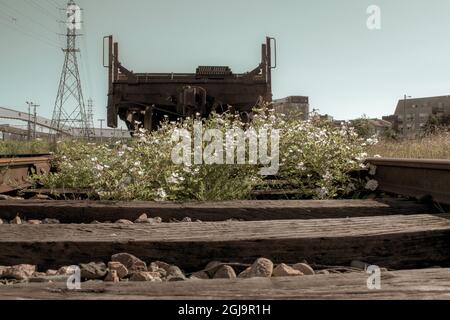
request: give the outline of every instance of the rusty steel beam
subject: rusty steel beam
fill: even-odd
[[[446,160],[403,159],[383,158],[372,158],[367,160],[370,164],[375,165],[377,169],[375,177],[379,184],[379,190],[386,192],[413,197],[420,199],[430,199],[440,204],[450,205],[450,161]]]
[[[167,117],[172,121],[176,121],[181,118],[189,117],[199,113],[204,117],[208,117],[213,111],[220,112],[231,111],[240,113],[243,118],[248,118],[248,115],[256,105],[272,101],[272,70],[277,66],[272,66],[272,46],[277,44],[274,38],[267,37],[265,42],[262,46],[262,60],[257,67],[246,73],[233,73],[229,67],[223,66],[199,66],[195,73],[140,73],[134,72],[124,66],[119,60],[119,47],[111,35],[104,38],[104,58],[108,46],[108,65],[105,60],[103,66],[108,68],[108,101],[107,110],[109,127],[117,127],[118,118],[122,119],[127,125],[129,131],[133,132],[137,126],[147,123],[147,129],[154,130]],[[276,51],[274,47],[275,60],[276,62]],[[153,108],[150,113],[149,107]]]
[[[6,158],[0,158],[0,193],[4,193],[29,187],[32,185],[29,178],[32,173],[44,174],[50,172],[51,166],[51,155],[42,155],[40,156]]]

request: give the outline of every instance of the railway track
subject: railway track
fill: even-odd
[[[166,299],[177,298],[291,299],[332,298],[359,299],[450,298],[450,287],[445,280],[450,272],[450,214],[441,212],[434,206],[412,201],[393,199],[377,200],[305,201],[252,201],[209,203],[133,203],[70,201],[0,201],[0,218],[6,221],[18,213],[24,224],[0,224],[0,265],[33,264],[41,271],[74,264],[103,261],[107,263],[115,253],[127,252],[147,262],[160,261],[179,266],[186,274],[203,270],[210,261],[217,261],[231,265],[251,265],[258,257],[266,257],[276,265],[283,263],[291,265],[305,260],[316,270],[330,270],[331,274],[285,278],[215,280],[187,280],[182,283],[127,282],[109,283],[100,281],[83,282],[81,291],[68,291],[64,282],[19,284],[10,286],[0,285],[0,298],[98,299],[117,298],[123,299],[150,298]],[[382,267],[382,290],[369,290],[366,284],[368,275],[362,270],[355,272],[335,272],[335,266],[339,266],[338,270],[349,268],[354,260],[362,261]],[[123,224],[114,222],[120,219],[133,220],[144,212],[153,219],[160,215],[162,223],[142,223]],[[60,224],[26,224],[27,219],[61,218]],[[172,222],[188,216],[192,222]],[[236,273],[243,270],[235,267]]]
[[[450,205],[450,161],[446,160],[403,159],[375,158],[366,160],[377,168],[375,178],[379,184],[379,190],[395,194],[405,195],[446,205]]]
[[[6,222],[20,216],[22,224],[0,224],[0,265],[33,264],[40,272],[69,265],[101,261],[108,264],[112,255],[123,252],[131,254],[146,262],[161,261],[180,267],[187,275],[204,270],[208,263],[216,261],[233,266],[237,274],[261,256],[271,260],[276,265],[306,262],[317,271],[313,276],[234,279],[187,280],[179,282],[129,282],[111,283],[100,281],[82,282],[82,290],[69,291],[64,282],[20,283],[13,285],[0,285],[0,298],[67,299],[253,299],[450,299],[450,210],[444,208],[448,203],[449,162],[433,162],[401,161],[393,159],[370,159],[377,168],[376,178],[382,191],[435,201],[439,203],[391,198],[368,200],[339,200],[323,201],[295,200],[170,203],[139,202],[10,200],[0,201],[0,219]],[[352,268],[354,260],[381,267],[381,290],[372,290],[367,287],[367,272]],[[157,221],[153,223],[138,223],[143,213]],[[51,218],[54,224],[30,224],[30,220],[44,221]],[[420,176],[429,180],[414,179],[414,171]],[[393,184],[393,175],[398,177]]]
[[[404,159],[382,158],[371,158],[366,161],[376,167],[375,179],[379,182],[378,190],[387,193],[412,197],[422,200],[430,201],[444,205],[450,205],[450,160],[442,160]],[[4,155],[0,157],[0,193],[4,193],[24,189],[24,193],[33,195],[41,193],[49,194],[56,191],[53,190],[25,190],[31,186],[29,179],[30,174],[34,172],[45,173],[50,171],[52,155],[46,154],[37,155],[22,155],[11,157]],[[252,198],[259,200],[287,200],[294,199],[300,195],[302,191],[291,187],[288,182],[277,178],[266,181],[264,188],[252,191]],[[91,190],[56,190],[62,198],[84,198]]]
[[[450,205],[450,160],[406,159],[383,158],[371,158],[366,161],[377,169],[374,178],[379,183],[378,191],[384,192],[395,195],[401,195],[435,203],[441,205]],[[266,181],[265,185],[261,189],[252,191],[252,194],[255,199],[293,199],[301,195],[301,190],[296,189],[291,186],[288,181],[274,178]]]
[[[33,172],[43,174],[50,172],[51,166],[50,162],[51,160],[51,155],[47,154],[40,154],[36,155],[18,155],[13,157],[5,155],[0,156],[0,193],[5,193],[30,187],[31,185],[29,178]]]

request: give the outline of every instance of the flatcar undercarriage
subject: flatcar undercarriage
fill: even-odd
[[[119,54],[118,43],[113,41],[113,36],[107,36],[109,50],[108,63],[104,66],[108,68],[108,97],[107,116],[108,126],[114,128],[118,127],[118,118],[124,121],[131,132],[140,127],[154,131],[165,117],[174,122],[180,118],[191,117],[197,114],[206,117],[214,111],[220,113],[228,111],[239,113],[244,121],[250,121],[253,107],[272,101],[271,72],[276,66],[272,66],[272,44],[275,44],[275,56],[276,54],[276,40],[268,37],[262,47],[262,56],[261,63],[252,71],[241,74],[234,74],[228,66],[200,66],[193,74],[173,73],[136,73],[125,68],[119,61]]]

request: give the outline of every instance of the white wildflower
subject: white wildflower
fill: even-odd
[[[379,142],[377,138],[375,137],[371,137],[373,138],[368,138],[366,141],[367,144],[370,145],[375,145]]]
[[[332,180],[333,176],[327,171],[323,177],[324,180],[328,181]]]
[[[369,180],[366,185],[365,188],[365,189],[373,191],[377,190],[379,185],[377,181],[375,180]]]
[[[158,189],[156,194],[159,199],[156,199],[161,201],[163,201],[167,199],[167,194],[163,188],[160,188]]]
[[[328,189],[324,187],[320,188],[318,188],[317,191],[317,195],[319,199],[325,199],[328,194]]]
[[[192,173],[192,169],[188,166],[185,166],[183,169],[184,172],[187,173]]]
[[[186,179],[183,178],[185,177],[181,177],[178,173],[172,173],[171,177],[167,179],[167,182],[171,184],[178,184]]]
[[[362,161],[366,159],[368,155],[367,153],[363,152],[364,153],[360,153],[356,158],[358,161]]]

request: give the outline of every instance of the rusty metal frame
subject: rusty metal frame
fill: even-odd
[[[32,173],[45,174],[51,171],[51,155],[43,155],[41,156],[20,157],[8,158],[0,158],[0,193],[4,193],[32,186],[29,178]]]
[[[221,66],[199,67],[196,73],[136,73],[124,67],[119,60],[119,45],[114,40],[112,35],[103,38],[103,66],[108,69],[108,90],[107,121],[109,127],[117,127],[119,118],[125,121],[130,131],[134,130],[134,122],[144,124],[146,129],[153,129],[167,116],[175,121],[179,118],[186,117],[199,113],[203,116],[207,117],[217,104],[227,107],[232,106],[235,111],[242,113],[250,113],[255,106],[265,102],[272,102],[272,69],[276,68],[276,39],[267,37],[261,48],[261,61],[256,68],[249,72],[234,75],[228,67]],[[199,92],[186,100],[180,99],[194,87]],[[216,71],[205,74],[198,71],[205,68]],[[274,49],[275,65],[272,65],[272,49]],[[189,102],[196,100],[195,106]]]
[[[429,199],[441,204],[450,205],[450,160],[444,160],[405,159],[386,158],[371,158],[366,161],[376,167],[375,179],[379,182],[379,190],[386,192],[413,197],[420,199]]]

